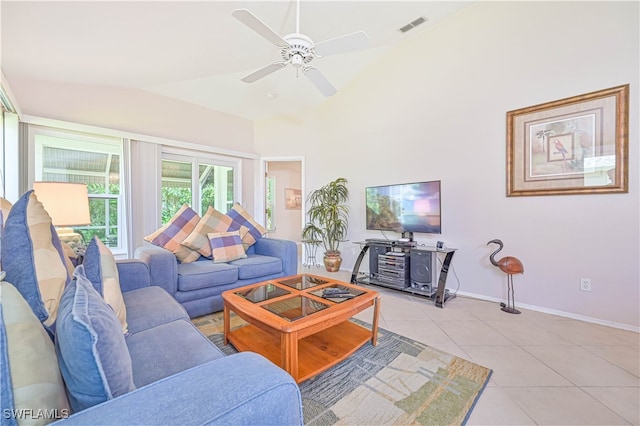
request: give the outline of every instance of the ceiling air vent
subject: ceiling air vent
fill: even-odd
[[[419,25],[422,24],[428,20],[424,17],[420,17],[405,25],[399,29],[400,32],[405,33]]]

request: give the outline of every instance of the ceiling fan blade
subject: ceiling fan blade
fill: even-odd
[[[333,95],[337,92],[336,88],[332,85],[320,71],[313,67],[309,67],[304,70],[304,73],[309,79],[318,89],[323,95],[328,97]]]
[[[360,31],[341,36],[318,43],[315,46],[315,52],[320,56],[325,56],[347,52],[367,48],[369,45],[369,36],[363,31]]]
[[[287,65],[287,62],[275,62],[268,65],[252,73],[241,79],[244,82],[248,83],[252,83],[282,68]]]
[[[233,16],[273,44],[279,47],[285,47],[289,45],[284,39],[249,11],[245,9],[237,9],[232,12],[232,16]]]

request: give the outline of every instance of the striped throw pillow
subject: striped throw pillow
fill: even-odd
[[[197,213],[185,203],[176,214],[163,226],[153,233],[145,237],[144,240],[170,251],[183,263],[189,263],[198,260],[200,253],[181,244],[184,239],[190,234],[198,223],[200,219]]]
[[[233,222],[229,229],[231,231],[239,230],[244,226],[249,230],[242,238],[243,243],[246,250],[265,234],[267,231],[264,227],[254,220],[250,214],[238,203],[235,203],[232,209],[227,212],[227,216],[231,218]]]
[[[9,282],[0,282],[0,292],[2,299],[0,306],[0,342],[0,352],[6,351],[3,357],[7,362],[0,363],[0,375],[3,379],[11,378],[3,388],[2,409],[31,410],[35,413],[43,411],[50,412],[57,417],[67,417],[71,412],[65,389],[65,385],[58,366],[58,361],[54,344],[42,325],[18,290]],[[26,418],[19,424],[45,424],[45,418]],[[9,412],[3,412],[4,416],[2,423],[12,424]],[[13,398],[13,406],[6,406],[5,403],[8,398]]]
[[[122,327],[122,331],[125,335],[128,333],[127,312],[120,285],[119,274],[114,256],[110,249],[96,236],[94,236],[87,247],[83,264],[86,276],[98,292],[113,310],[117,317]]]
[[[197,250],[201,255],[210,258],[212,255],[210,243],[208,236],[209,233],[216,233],[228,231],[233,222],[231,218],[223,213],[210,206],[207,211],[200,220],[193,230],[181,244],[193,250]]]
[[[212,253],[212,258],[214,263],[219,263],[228,262],[247,257],[240,235],[240,231],[230,231],[232,232],[209,233],[208,236]]]
[[[64,261],[64,254],[59,238],[52,225],[51,218],[32,190],[21,196],[19,200],[15,203],[6,219],[2,243],[12,250],[3,250],[2,266],[6,273],[6,280],[12,283],[30,305],[34,313],[45,326],[53,328],[56,318],[59,302],[64,288],[70,280],[69,274]]]

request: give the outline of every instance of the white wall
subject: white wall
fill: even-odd
[[[268,163],[268,171],[267,175],[276,179],[276,203],[275,216],[276,230],[268,232],[270,237],[291,240],[297,242],[300,246],[302,223],[302,210],[286,209],[285,204],[285,188],[301,189],[301,163],[297,161],[273,161]]]
[[[24,114],[152,136],[243,152],[253,152],[253,126],[252,121],[184,102],[136,89],[85,85],[48,81],[40,81],[12,76],[11,86]]]
[[[135,89],[93,86],[47,81],[37,81],[14,76],[10,82],[23,115],[44,119],[53,123],[43,125],[60,125],[56,123],[71,123],[98,129],[108,129],[135,139],[132,146],[131,180],[132,184],[130,209],[133,217],[132,230],[129,241],[131,256],[136,246],[142,245],[143,238],[159,226],[158,199],[160,179],[149,179],[160,169],[161,155],[159,143],[187,144],[192,149],[198,150],[200,146],[211,148],[222,155],[240,156],[242,165],[240,178],[241,194],[248,194],[239,200],[248,211],[253,212],[254,202],[252,195],[255,191],[257,157],[254,153],[253,138],[253,123],[249,120]]]
[[[439,238],[458,250],[453,261],[461,292],[499,299],[506,298],[506,276],[487,261],[492,248],[485,242],[498,237],[506,244],[501,255],[514,255],[523,261],[526,273],[515,277],[516,303],[636,329],[639,325],[640,246],[638,176],[639,3],[633,2],[480,2],[413,38],[387,54],[378,65],[298,122],[285,118],[257,122],[255,128],[256,150],[263,155],[304,155],[307,159],[307,187],[309,191],[339,176],[347,177],[351,194],[350,241],[381,235],[365,231],[364,190],[366,186],[436,179],[442,180],[443,235],[416,235],[420,243],[433,243]],[[630,82],[629,161],[629,194],[519,197],[506,198],[506,111],[608,88]],[[351,269],[359,250],[355,244],[343,243],[344,269]],[[593,292],[579,291],[579,278],[592,278]],[[449,274],[449,288],[457,286],[453,274]]]

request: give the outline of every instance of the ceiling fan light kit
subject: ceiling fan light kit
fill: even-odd
[[[298,68],[304,64],[311,62],[315,55],[313,48],[313,43],[311,39],[304,35],[295,33],[285,36],[284,38],[290,45],[282,49],[281,52],[282,58],[286,61],[290,61],[292,65]]]
[[[312,39],[299,31],[299,2],[298,0],[297,9],[296,32],[282,37],[246,9],[238,9],[231,12],[233,16],[271,43],[281,49],[281,56],[283,60],[275,62],[257,70],[240,80],[244,82],[252,83],[269,75],[281,69],[290,64],[297,69],[301,69],[304,74],[324,96],[330,96],[338,92],[335,88],[318,69],[309,64],[316,58],[367,48],[369,44],[369,38],[365,32],[360,31],[331,39],[317,44],[313,43]]]

